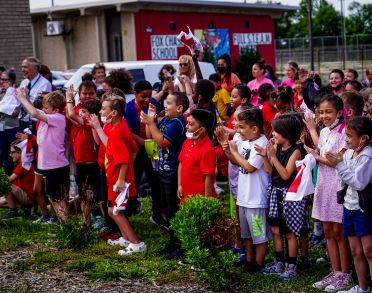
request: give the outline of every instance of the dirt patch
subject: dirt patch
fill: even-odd
[[[0,291],[6,291],[17,290],[17,292],[82,292],[86,293],[91,292],[136,292],[140,293],[165,292],[213,292],[198,285],[192,284],[183,281],[178,283],[164,284],[160,285],[153,281],[139,280],[133,280],[122,278],[112,281],[91,281],[87,280],[83,273],[68,273],[61,271],[57,268],[50,269],[44,272],[36,272],[30,271],[20,272],[12,270],[14,261],[26,260],[32,257],[32,252],[40,247],[33,245],[14,251],[0,254]]]

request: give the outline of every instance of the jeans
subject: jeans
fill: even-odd
[[[178,210],[179,206],[180,200],[177,195],[178,187],[178,172],[167,174],[160,174],[160,180],[161,200],[161,204],[163,209],[163,213],[165,214],[167,222],[169,222],[174,217]]]

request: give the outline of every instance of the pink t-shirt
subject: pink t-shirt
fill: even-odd
[[[271,80],[265,77],[263,77],[263,79],[259,81],[255,79],[251,80],[247,85],[250,89],[252,91],[257,91],[260,86],[265,83],[270,83],[274,88],[275,86]],[[257,94],[253,95],[252,93],[252,99],[251,97],[250,103],[254,106],[258,107],[260,105]]]
[[[279,84],[279,86],[283,86],[286,85],[290,87],[290,88],[294,88],[295,86],[294,80],[292,79],[287,79],[283,81]]]
[[[44,112],[40,111],[46,116],[47,122],[40,121],[40,123],[37,132],[38,156],[38,169],[42,170],[46,170],[60,168],[69,165],[68,161],[65,154],[65,131],[66,123],[65,116],[59,113],[53,114],[45,114]]]

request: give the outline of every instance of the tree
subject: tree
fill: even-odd
[[[342,19],[340,13],[336,10],[332,4],[330,4],[325,0],[321,0],[319,7],[316,12],[314,17],[313,30],[313,36],[337,36],[341,34],[342,23]]]
[[[356,2],[352,2],[349,6],[350,15],[346,21],[346,29],[348,35],[363,34],[372,34],[372,4],[365,4],[361,5],[360,3]]]

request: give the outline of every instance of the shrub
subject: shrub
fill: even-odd
[[[8,195],[11,191],[11,183],[8,178],[7,174],[5,173],[4,169],[0,168],[0,195],[4,196]]]
[[[61,248],[71,248],[77,250],[79,250],[90,246],[98,241],[98,237],[93,229],[88,229],[82,225],[78,218],[70,218],[67,222],[62,225],[59,225],[57,229],[57,240],[56,245]]]
[[[180,209],[171,222],[171,226],[174,230],[177,237],[181,242],[181,246],[185,250],[185,254],[187,262],[200,269],[205,270],[199,276],[208,281],[213,290],[220,290],[228,288],[232,281],[234,276],[232,272],[236,262],[237,257],[230,252],[226,253],[221,251],[232,244],[234,229],[233,230],[234,222],[225,219],[225,213],[222,202],[215,198],[198,196],[187,198],[185,204],[181,205]]]

